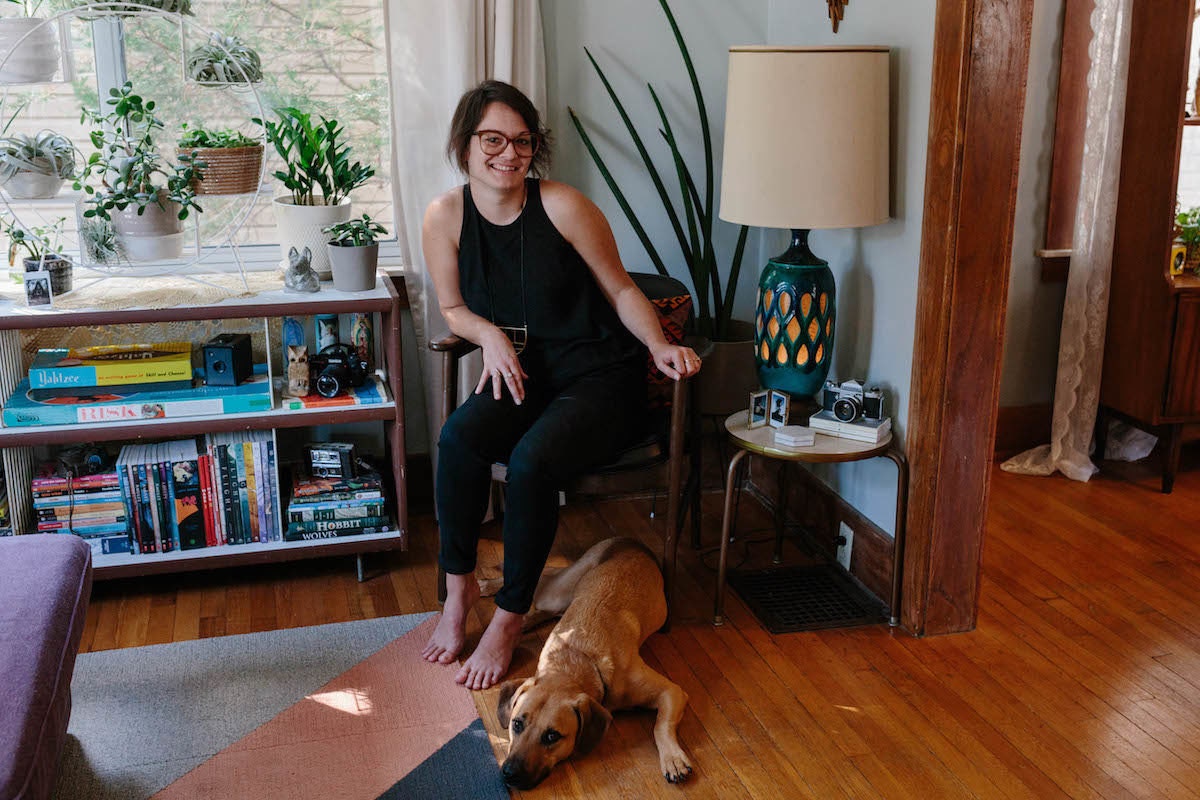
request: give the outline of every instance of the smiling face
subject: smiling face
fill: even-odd
[[[521,188],[534,158],[519,155],[511,142],[497,155],[488,155],[484,153],[478,136],[472,136],[467,155],[467,171],[471,180],[502,191]],[[504,103],[492,102],[486,108],[475,130],[497,131],[511,139],[529,131],[524,119],[513,109]]]
[[[529,790],[545,779],[555,765],[574,753],[585,754],[596,746],[611,721],[610,713],[592,698],[573,688],[535,677],[524,681],[511,681],[502,686],[498,707],[498,716],[501,724],[507,726],[509,734],[509,754],[501,767],[505,783],[519,790]]]

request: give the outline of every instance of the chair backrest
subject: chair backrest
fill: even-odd
[[[649,273],[629,273],[635,284],[644,293],[654,306],[665,336],[670,343],[679,344],[691,327],[693,304],[689,290],[682,282],[672,277]],[[648,411],[660,411],[670,407],[673,387],[671,379],[659,372],[652,358],[647,358],[647,389]]]

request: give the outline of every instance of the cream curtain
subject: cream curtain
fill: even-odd
[[[420,379],[423,387],[430,447],[433,452],[438,433],[441,386],[440,371],[426,345],[430,337],[446,330],[421,254],[421,226],[425,208],[433,197],[466,180],[445,157],[444,149],[452,113],[461,94],[481,80],[492,78],[509,82],[526,92],[544,114],[546,107],[545,59],[539,0],[387,0],[386,9],[388,51],[392,90],[393,128],[393,189],[399,237],[405,256],[407,284],[419,352],[418,364],[406,364],[406,380]]]
[[[1001,469],[1021,474],[1048,475],[1058,470],[1071,479],[1086,481],[1097,471],[1088,454],[1097,412],[1107,315],[1127,82],[1131,0],[1097,0],[1091,19],[1093,35],[1089,50],[1091,61],[1084,152],[1070,268],[1063,314],[1053,412],[1051,443],[1031,449],[1003,463]]]

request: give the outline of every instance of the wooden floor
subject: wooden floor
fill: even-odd
[[[684,545],[677,623],[669,634],[652,636],[645,648],[647,658],[685,688],[692,698],[679,735],[698,768],[690,784],[670,787],[659,777],[648,712],[622,713],[596,752],[560,768],[529,797],[889,798],[1200,798],[1200,468],[1181,473],[1173,496],[1160,495],[1156,476],[1142,467],[1079,484],[1060,478],[1022,478],[994,471],[977,631],[925,640],[881,627],[775,636],[767,635],[732,592],[727,607],[730,624],[715,630],[710,624],[714,553],[697,554]],[[425,516],[416,520],[413,551],[370,561],[375,576],[359,585],[351,561],[339,560],[98,584],[84,635],[86,651],[435,609],[433,523]],[[659,535],[644,500],[573,506],[564,512],[557,557],[579,552],[586,537],[631,533],[650,541]],[[517,675],[529,675],[547,627],[526,637],[513,668]],[[705,496],[706,547],[715,543],[721,498]],[[492,691],[477,694],[479,709],[501,752]],[[740,532],[768,523],[761,510],[743,500]],[[487,542],[481,564],[498,565],[497,547]],[[482,601],[474,634],[490,610]]]

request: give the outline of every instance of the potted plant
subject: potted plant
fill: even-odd
[[[263,79],[260,56],[236,36],[226,36],[213,31],[208,42],[192,49],[187,61],[187,71],[190,78],[199,83],[214,85],[255,83]]]
[[[74,145],[68,138],[52,131],[44,130],[34,134],[17,133],[0,136],[0,182],[11,197],[18,199],[39,199],[55,197],[65,180],[75,178],[77,165]]]
[[[1195,272],[1200,268],[1200,207],[1192,207],[1182,211],[1178,212],[1175,219],[1177,234],[1176,239],[1186,246],[1185,269]]]
[[[313,253],[312,267],[322,279],[330,279],[331,273],[325,242],[324,228],[348,220],[351,215],[349,193],[374,175],[374,169],[351,160],[351,147],[342,140],[344,129],[337,121],[321,116],[316,118],[293,107],[275,108],[278,121],[253,119],[263,127],[267,138],[283,161],[286,168],[273,173],[290,193],[273,199],[280,236],[282,264],[286,264],[287,251],[294,246],[299,252],[308,246]]]
[[[155,114],[156,103],[135,94],[131,83],[127,81],[120,89],[113,88],[105,103],[112,108],[106,115],[84,108],[83,119],[97,126],[89,135],[94,149],[74,186],[87,194],[84,219],[99,218],[111,221],[125,255],[132,261],[149,261],[176,258],[182,254],[183,241],[182,224],[191,211],[201,212],[192,183],[202,177],[203,163],[181,154],[176,163],[167,162],[153,141],[165,125]]]
[[[685,264],[691,280],[696,311],[696,332],[710,340],[697,347],[706,363],[698,377],[697,405],[702,413],[713,414],[727,413],[745,407],[748,391],[758,386],[753,350],[753,327],[749,322],[732,318],[733,304],[749,227],[740,228],[727,273],[722,275],[715,244],[714,181],[714,156],[706,107],[690,54],[666,0],[658,0],[669,23],[691,83],[704,148],[703,183],[699,183],[680,151],[671,123],[653,86],[647,87],[661,121],[661,132],[670,157],[668,172],[674,179],[673,189],[669,189],[618,95],[590,51],[585,51],[624,124],[654,186],[673,231],[678,250],[672,260]],[[643,226],[644,210],[635,210],[627,200],[574,109],[568,108],[569,117],[590,155],[625,214],[658,273],[668,275],[667,266]]]
[[[19,84],[44,82],[52,79],[59,68],[59,36],[57,27],[46,19],[36,16],[43,4],[43,0],[8,0],[7,8],[17,8],[19,16],[0,18],[0,84]]]
[[[331,236],[327,243],[334,287],[341,291],[365,291],[375,288],[379,246],[376,238],[387,234],[386,230],[365,213],[359,218],[328,226],[322,230]]]
[[[101,15],[126,16],[148,8],[165,12],[194,16],[191,6],[191,0],[137,0],[127,3],[116,0],[109,2],[105,0],[71,0],[70,6],[77,7],[96,5]]]
[[[222,195],[252,193],[257,191],[260,185],[264,147],[262,142],[232,129],[210,130],[200,127],[189,128],[185,122],[182,135],[178,142],[178,156],[203,165],[202,176],[193,181],[193,188],[198,195]]]
[[[57,297],[71,290],[73,283],[71,261],[61,255],[63,227],[66,221],[64,216],[47,225],[24,228],[10,215],[4,215],[0,220],[0,228],[9,241],[9,254],[10,277],[16,282],[22,282],[24,272],[47,271],[50,276],[52,294]],[[22,269],[19,273],[13,269],[17,254],[23,252]]]

